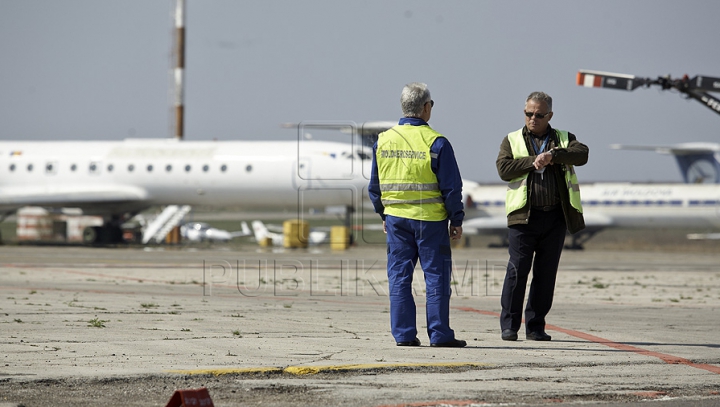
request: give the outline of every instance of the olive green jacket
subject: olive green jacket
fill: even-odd
[[[549,148],[556,149],[552,164],[548,166],[545,174],[552,174],[555,178],[568,231],[573,234],[585,228],[583,215],[570,205],[569,196],[564,176],[564,166],[558,164],[566,164],[580,167],[588,162],[589,148],[578,141],[572,133],[568,134],[569,141],[567,149],[559,148],[559,144],[556,134],[553,129],[549,128],[550,133]],[[508,182],[524,174],[535,170],[534,164],[535,156],[528,131],[525,126],[522,133],[531,156],[515,159],[507,135],[503,140],[500,146],[500,151],[496,163],[497,170],[501,179]],[[531,209],[531,197],[528,196],[527,203],[524,207],[513,212],[508,215],[508,226],[528,223]],[[532,191],[532,177],[528,177],[528,195]]]

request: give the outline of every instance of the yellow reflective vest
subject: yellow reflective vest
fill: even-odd
[[[398,125],[380,134],[377,142],[376,159],[381,197],[381,201],[385,208],[383,214],[410,219],[428,221],[441,221],[448,217],[439,187],[437,177],[431,168],[431,155],[430,148],[436,139],[443,136],[428,126]]]
[[[516,210],[523,208],[527,203],[528,196],[527,189],[527,180],[529,173],[526,173],[521,176],[514,179],[509,182],[506,194],[506,214],[509,214]],[[568,191],[571,206],[582,214],[582,209],[580,191],[577,176],[574,170],[574,166],[565,164],[565,180]],[[522,128],[507,135],[515,159],[528,157],[529,153],[522,133]],[[567,148],[569,141],[568,132],[563,130],[554,129],[558,138],[560,148]]]

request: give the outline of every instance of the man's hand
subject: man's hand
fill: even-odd
[[[386,223],[386,221],[383,221],[383,231],[386,235],[387,234]]]
[[[536,170],[539,170],[552,163],[552,159],[553,159],[551,152],[547,151],[549,152],[544,152],[536,156],[534,163]]]
[[[457,240],[461,239],[463,231],[462,226],[450,226],[449,229],[451,240]]]

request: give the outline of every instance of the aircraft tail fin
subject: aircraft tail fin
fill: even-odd
[[[251,222],[254,234],[255,239],[259,242],[260,242],[267,237],[269,232],[267,228],[262,221],[256,220]]]
[[[699,142],[695,143],[684,143],[667,146],[651,146],[623,145],[615,144],[610,147],[614,149],[654,151],[660,154],[670,154],[674,156],[678,164],[685,183],[720,183],[720,144],[716,143],[708,143]]]
[[[244,235],[247,236],[251,235],[252,233],[249,227],[248,226],[247,222],[243,221],[241,224],[241,230]]]

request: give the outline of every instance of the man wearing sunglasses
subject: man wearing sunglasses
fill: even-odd
[[[503,340],[516,341],[521,324],[527,282],[531,268],[533,273],[525,314],[526,340],[549,341],[552,337],[545,332],[545,318],[552,305],[557,270],[567,230],[573,234],[585,228],[577,178],[573,167],[583,165],[588,161],[589,148],[576,140],[575,135],[563,130],[553,129],[548,122],[553,118],[552,98],[544,92],[533,92],[527,97],[524,108],[525,126],[507,135],[502,141],[496,164],[500,178],[509,183],[506,195],[506,210],[508,222],[509,259],[501,297],[501,311],[500,322]]]
[[[410,83],[404,87],[401,96],[402,117],[396,126],[380,134],[374,148],[369,194],[376,212],[382,217],[384,230],[387,235],[387,269],[389,288],[391,331],[397,346],[420,346],[416,325],[416,307],[412,292],[412,283],[415,266],[419,258],[424,273],[426,290],[426,323],[431,347],[466,347],[466,341],[456,339],[449,323],[451,287],[451,253],[450,240],[461,239],[464,210],[462,199],[462,181],[452,147],[447,139],[428,125],[434,104],[426,83]]]

